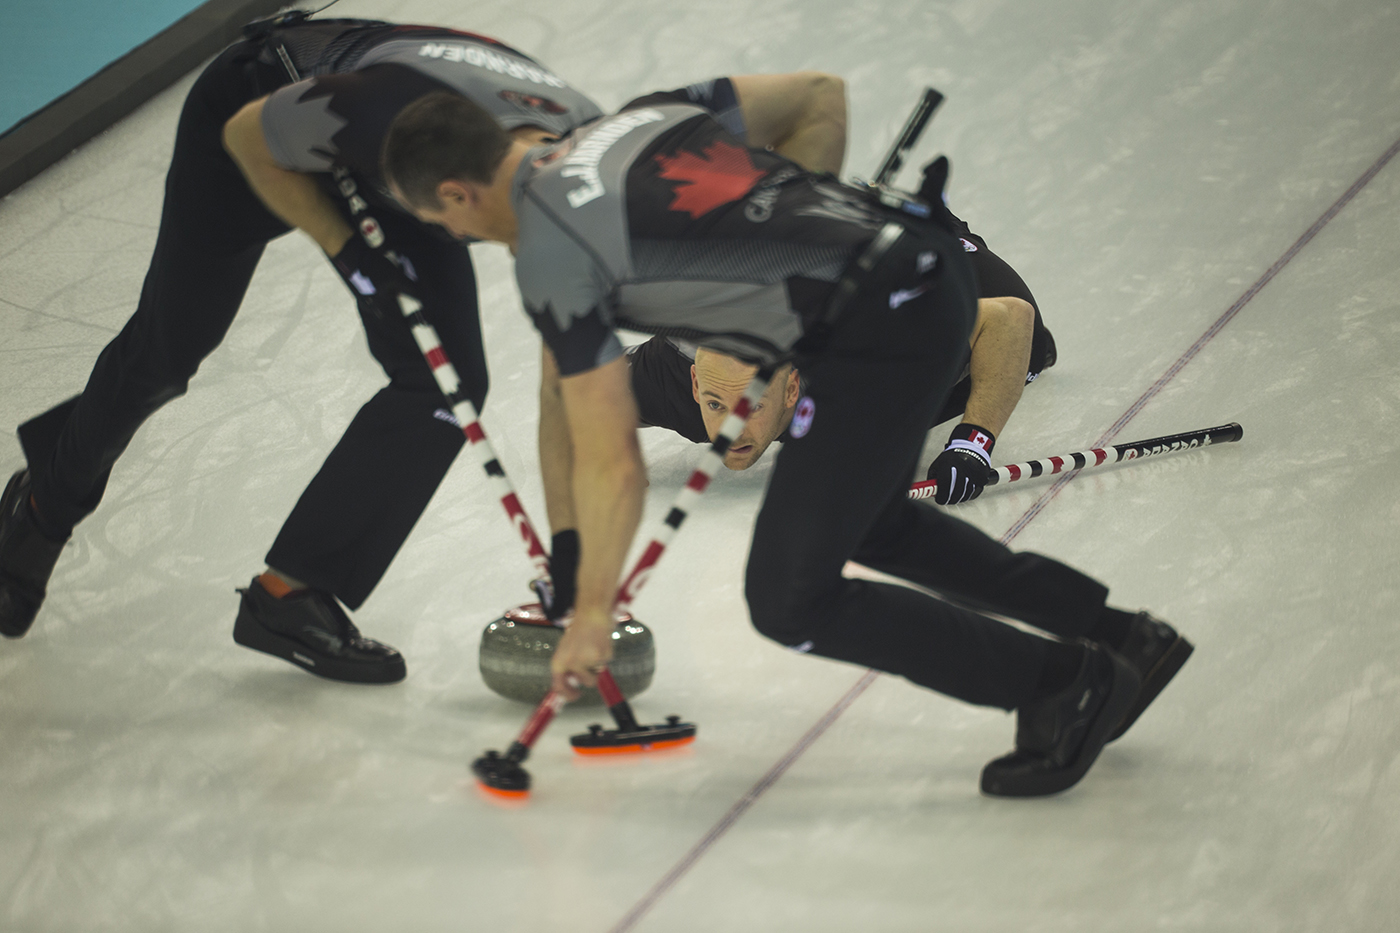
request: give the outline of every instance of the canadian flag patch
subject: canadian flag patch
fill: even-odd
[[[789,433],[792,438],[799,439],[805,436],[810,430],[815,413],[815,403],[810,396],[803,396],[799,401],[789,428]]]
[[[384,242],[385,237],[376,220],[372,217],[365,217],[360,224],[360,231],[367,244],[372,248],[378,249]]]

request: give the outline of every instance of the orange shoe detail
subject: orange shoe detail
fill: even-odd
[[[298,591],[272,572],[265,572],[259,575],[258,580],[263,589],[270,595],[278,599],[283,598],[289,594]]]

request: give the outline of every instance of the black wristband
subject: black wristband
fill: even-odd
[[[553,621],[558,622],[572,610],[577,588],[577,573],[580,554],[580,539],[576,530],[570,529],[553,534],[551,544],[550,567],[550,597],[545,607],[546,615]]]
[[[552,535],[550,560],[552,572],[556,574],[563,572],[575,574],[577,569],[580,553],[580,540],[576,529],[568,529]]]

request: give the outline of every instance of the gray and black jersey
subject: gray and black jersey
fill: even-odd
[[[695,350],[690,344],[663,337],[653,337],[647,341],[626,349],[631,384],[642,426],[657,426],[675,431],[694,443],[709,443],[710,439],[699,406],[692,392],[692,368]]]
[[[775,153],[745,147],[705,110],[694,106],[667,103],[626,110],[576,131],[569,139],[528,152],[514,177],[512,195],[519,222],[516,272],[525,307],[567,376],[608,363],[623,352],[614,327],[673,336],[757,362],[784,358],[803,335],[805,323],[819,316],[853,256],[885,224],[885,217],[857,193],[828,176],[812,175]]]
[[[263,55],[276,55],[279,44],[300,79],[271,93],[262,110],[262,127],[273,158],[284,168],[313,174],[345,169],[370,186],[377,199],[394,205],[384,188],[379,167],[380,151],[390,123],[408,104],[433,91],[448,90],[463,95],[486,110],[507,130],[530,125],[560,136],[603,114],[596,104],[538,62],[500,42],[484,36],[437,27],[334,20],[311,21],[272,31]]]

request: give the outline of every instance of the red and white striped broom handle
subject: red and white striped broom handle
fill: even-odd
[[[460,395],[460,377],[442,347],[438,334],[422,313],[422,304],[410,296],[400,294],[399,299],[401,311],[410,324],[412,334],[453,414],[486,473],[507,514],[523,541],[530,559],[541,576],[549,576],[549,558],[541,542],[480,423],[479,414],[471,400]]]
[[[652,569],[722,464],[729,446],[741,434],[749,416],[766,390],[773,375],[773,368],[761,368],[751,379],[743,396],[722,423],[715,440],[705,452],[683,488],[678,494],[659,531],[644,550],[633,569],[618,590],[616,601],[619,610],[628,608],[646,581]]]
[[[1092,468],[1241,440],[1243,430],[1241,424],[1232,422],[1221,426],[1157,437],[994,468],[986,485],[991,486],[1039,476]],[[915,499],[933,498],[936,486],[935,480],[912,484],[908,496]]]

